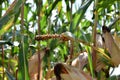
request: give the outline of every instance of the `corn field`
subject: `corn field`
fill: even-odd
[[[114,70],[119,66],[120,62],[120,0],[1,0],[0,3],[0,80],[120,80],[120,71],[118,75],[113,74]]]

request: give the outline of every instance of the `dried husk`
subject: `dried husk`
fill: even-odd
[[[54,71],[57,78],[57,80],[62,80],[60,79],[67,80],[93,80],[91,76],[90,76],[84,72],[75,67],[65,64],[61,63],[59,63],[55,66]],[[55,72],[58,71],[60,72]],[[59,74],[58,75],[58,73],[59,73]]]
[[[118,47],[120,48],[120,37],[118,37],[117,33],[114,33],[114,40]]]
[[[103,35],[105,42],[105,46],[108,51],[110,54],[112,61],[115,66],[118,66],[120,63],[120,49],[117,45],[117,44],[113,38],[112,34],[110,32],[106,26],[103,26]]]

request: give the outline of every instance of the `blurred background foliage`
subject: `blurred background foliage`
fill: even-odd
[[[35,40],[35,36],[39,34],[43,35],[44,34],[60,34],[67,31],[71,32],[74,36],[75,38],[83,40],[87,42],[92,43],[92,35],[94,26],[96,10],[98,15],[97,24],[97,33],[102,33],[101,29],[102,29],[101,25],[106,25],[112,29],[112,32],[117,32],[115,33],[120,34],[120,20],[117,19],[120,17],[120,1],[118,0],[97,0],[97,6],[95,6],[95,0],[15,0],[1,0],[0,3],[0,79],[11,80],[29,80],[30,78],[28,72],[28,61],[31,56],[38,51],[38,49],[42,50],[44,48],[49,48],[49,51],[47,52],[42,60],[43,62],[43,78],[44,78],[48,70],[49,69],[53,68],[54,65],[59,62],[65,62],[67,56],[71,54],[70,46],[70,42],[62,41],[58,39],[53,39],[45,40],[39,42]],[[80,43],[74,43],[73,47],[74,51],[73,50],[74,55],[78,55],[79,51],[80,52],[86,51],[86,45],[84,45]],[[115,77],[112,77],[111,79],[115,80]],[[100,74],[98,75],[102,75],[102,73]],[[110,65],[105,65],[108,66]]]

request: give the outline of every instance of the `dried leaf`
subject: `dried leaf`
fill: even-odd
[[[67,80],[93,80],[92,77],[80,70],[75,67],[64,64],[60,63],[58,63],[54,68],[54,72],[56,76],[57,80],[62,80],[60,79]]]
[[[118,37],[118,36],[115,32],[114,34],[114,38],[115,42],[120,49],[120,37]]]
[[[120,50],[116,43],[115,42],[111,34],[109,29],[105,26],[103,26],[103,35],[105,42],[105,46],[109,53],[110,53],[111,57],[112,60],[115,66],[118,66],[120,63]]]
[[[94,69],[98,72],[106,66],[103,62],[99,61],[98,63],[97,61],[96,69]]]
[[[105,47],[103,41],[102,35],[100,34],[96,34],[96,46],[100,48],[104,48]]]
[[[80,55],[76,58],[73,60],[71,65],[79,69],[80,70],[82,70],[85,65],[88,64],[88,53],[86,52],[82,52],[84,53],[80,53]],[[99,58],[101,57],[98,55],[97,54],[97,58],[96,71],[98,72],[103,68],[105,67],[105,64],[102,62],[101,61]]]
[[[41,56],[41,60],[42,59],[45,53],[45,51],[40,51],[40,53],[37,52],[29,59],[28,63],[29,69],[30,79],[33,80],[37,80],[38,70],[38,61],[39,63],[38,58],[38,54],[42,55]]]
[[[79,69],[82,70],[84,66],[88,63],[88,54],[85,52],[81,53],[80,54],[77,58],[76,58],[73,60],[71,65],[74,66]]]

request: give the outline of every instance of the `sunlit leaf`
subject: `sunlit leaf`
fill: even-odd
[[[31,4],[28,3],[26,4],[25,5],[24,13],[24,17],[27,21],[28,18],[28,15],[30,11],[30,6],[29,5]]]
[[[2,45],[5,47],[0,47],[0,75],[0,80],[4,77],[5,80],[9,79],[12,80],[16,79],[17,80],[37,80],[38,68],[39,61],[38,60],[38,50],[37,46],[38,42],[35,37],[38,33],[38,30],[40,28],[40,34],[44,38],[40,42],[40,55],[44,58],[41,58],[42,63],[41,66],[40,74],[44,80],[56,80],[55,76],[63,78],[66,80],[79,80],[83,79],[90,80],[94,80],[92,77],[96,78],[95,80],[100,80],[115,79],[120,78],[117,76],[112,77],[109,73],[109,67],[115,68],[120,62],[119,56],[120,41],[119,37],[120,32],[119,17],[120,4],[120,0],[2,0],[0,2],[0,45]],[[93,46],[92,37],[93,29],[93,23],[97,21],[94,20],[94,12],[96,9],[98,12],[98,24],[96,30],[101,34],[96,34],[96,44],[97,45]],[[97,54],[95,69],[92,63],[93,61],[91,56],[92,54],[92,49],[96,50],[96,56]],[[107,29],[108,31],[103,30],[103,34],[101,29],[101,25],[106,25],[110,28],[112,33]],[[57,71],[54,76],[54,69],[55,64],[57,65],[56,69]],[[41,49],[46,47],[49,48],[49,51],[46,50],[42,51]],[[24,5],[24,11],[20,10],[22,5]],[[95,1],[99,1],[95,8]],[[3,73],[3,65],[4,66],[5,76]],[[23,16],[19,14],[24,12]],[[117,33],[113,36],[113,32]],[[39,22],[40,24],[39,28],[38,27]],[[70,54],[72,51],[73,55]],[[73,42],[72,46],[70,44]],[[41,55],[44,54],[46,55]]]
[[[50,15],[52,11],[61,0],[57,0],[52,4],[51,4],[47,10],[46,16],[49,16]]]
[[[98,6],[97,7],[99,12],[106,8],[110,7],[111,5],[117,1],[120,1],[118,0],[109,0],[111,1],[103,0],[99,0]],[[106,5],[107,4],[109,5]]]
[[[15,22],[14,19],[15,21],[15,16],[19,11],[20,6],[21,8],[22,1],[20,0],[16,1],[18,0],[15,0],[10,6],[2,18],[0,18],[0,35],[2,35],[9,30],[14,23]]]
[[[86,0],[86,3],[82,5],[74,15],[73,17],[73,21],[71,27],[70,26],[70,31],[74,31],[75,28],[78,27],[79,24],[82,18],[83,18],[86,11],[89,6],[92,2],[92,0],[88,0],[87,2]]]
[[[92,58],[91,52],[89,47],[86,47],[86,49],[88,53],[88,60],[90,68],[90,70],[93,78],[95,76],[94,71],[93,65],[92,61],[93,63]]]
[[[70,20],[70,7],[69,0],[65,0],[67,8],[66,9],[67,13],[66,11],[66,16],[69,22]]]
[[[4,25],[1,25],[1,27],[3,27],[0,31],[0,35],[1,35],[8,31],[9,28],[13,25],[14,17],[15,16],[10,16],[12,17],[7,17],[5,18],[4,16],[4,19],[1,19],[0,22],[4,21],[2,22],[5,22],[6,18],[8,18],[9,21]],[[2,20],[2,21],[1,21],[1,20]]]
[[[58,3],[58,13],[61,11],[62,7],[62,1]]]
[[[60,4],[61,0],[56,0],[54,3],[50,4],[47,10],[46,11],[46,7],[45,10],[45,12],[43,18],[42,16],[41,22],[42,26],[41,24],[42,31],[44,27],[45,29],[47,22],[47,20],[48,16],[52,13],[52,9],[53,11],[58,4],[59,2]],[[43,6],[45,7],[47,6]]]

